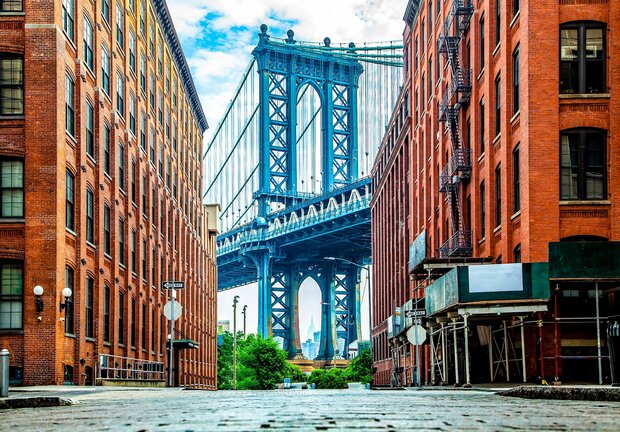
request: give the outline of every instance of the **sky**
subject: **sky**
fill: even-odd
[[[330,37],[333,43],[357,42],[355,43],[401,40],[404,27],[402,19],[408,0],[170,0],[166,0],[191,70],[211,131],[216,128],[251,58],[251,51],[257,43],[259,28],[263,23],[269,26],[270,36],[284,38],[288,29],[294,29],[296,40],[321,42],[326,37]],[[256,332],[258,319],[256,286],[249,286],[221,293],[218,297],[218,319],[232,320],[232,303],[234,295],[240,295],[240,308],[248,304],[247,324],[249,332]],[[313,316],[315,325],[320,328],[320,295],[318,287],[311,281],[307,281],[301,286],[299,303],[301,335],[303,339]],[[368,334],[368,288],[362,301],[363,336]],[[240,313],[238,317],[240,329],[243,323]],[[211,133],[207,132],[204,140],[209,139]],[[367,279],[363,273],[362,283]]]

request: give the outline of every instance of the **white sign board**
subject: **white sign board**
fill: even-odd
[[[175,321],[182,315],[183,309],[180,303],[175,300],[173,300],[166,303],[164,307],[164,316],[169,320]],[[174,306],[174,315],[173,312],[173,304]]]
[[[468,268],[469,274],[469,293],[513,292],[518,292],[523,291],[523,285],[522,264],[503,264],[501,265],[487,265],[471,266]]]
[[[411,344],[416,345],[421,345],[425,342],[427,337],[427,333],[425,329],[419,325],[415,325],[408,330],[406,334],[408,340]]]

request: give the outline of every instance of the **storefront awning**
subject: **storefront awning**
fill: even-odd
[[[452,311],[470,306],[475,307],[502,307],[529,306],[546,303],[550,297],[548,263],[534,263],[530,264],[506,264],[462,266],[455,268],[425,289],[426,311],[428,316],[443,312]]]
[[[549,277],[553,280],[574,280],[597,281],[620,281],[620,242],[557,242],[549,244]]]

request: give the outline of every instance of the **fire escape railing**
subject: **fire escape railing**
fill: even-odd
[[[461,62],[462,52],[462,42],[469,27],[474,10],[472,0],[454,0],[442,28],[442,32],[439,38],[439,52],[444,55],[451,71],[451,79],[447,85],[439,106],[439,121],[444,122],[449,131],[452,151],[452,156],[440,174],[439,179],[439,191],[445,194],[448,202],[452,232],[450,238],[438,248],[438,257],[443,258],[456,256],[467,257],[473,254],[472,240],[472,233],[464,223],[460,195],[462,191],[461,183],[468,180],[471,175],[472,166],[471,159],[471,150],[463,146],[460,121],[461,113],[461,107],[468,104],[471,96],[472,82],[472,70],[464,67]]]

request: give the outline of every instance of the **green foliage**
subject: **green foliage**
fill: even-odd
[[[301,369],[299,366],[287,362],[284,373],[284,377],[287,378],[287,377],[291,379],[291,382],[302,382],[306,381],[307,376]]]
[[[345,373],[342,369],[334,368],[329,370],[317,369],[313,371],[308,379],[308,383],[315,384],[316,389],[344,389],[348,388],[347,378]]]
[[[346,376],[349,382],[360,382],[364,384],[370,383],[372,380],[372,363],[373,363],[371,351],[368,349],[364,349],[349,365],[346,370]]]
[[[287,362],[287,353],[272,339],[265,339],[251,335],[244,339],[241,332],[237,338],[237,390],[265,390],[274,389],[278,384],[282,383],[285,377],[289,377],[293,381],[306,379],[299,368]],[[233,335],[226,332],[223,336],[223,344],[218,347],[218,389],[233,389]]]

